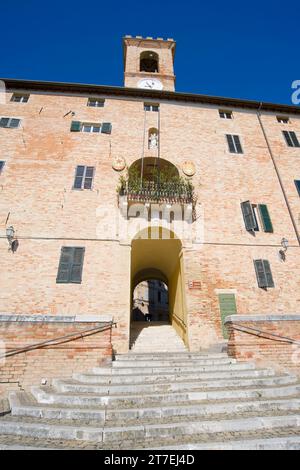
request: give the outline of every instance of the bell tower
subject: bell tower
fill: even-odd
[[[155,39],[151,37],[143,38],[139,36],[134,37],[128,36],[123,37],[124,59],[124,86],[134,88],[153,89],[160,90],[175,91],[174,59],[176,42],[172,39],[165,40],[161,38]]]

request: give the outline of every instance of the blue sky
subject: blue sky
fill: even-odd
[[[26,0],[2,3],[0,9],[2,43],[0,57],[0,77],[5,78],[16,78],[40,80],[91,83],[104,85],[123,86],[123,63],[121,39],[125,34],[168,38],[173,38],[178,42],[175,60],[176,86],[177,91],[268,101],[291,104],[291,81],[300,79],[299,34],[300,2],[256,1],[249,2],[217,1],[187,1],[153,0],[116,1],[90,0],[85,2],[57,0],[48,1]]]

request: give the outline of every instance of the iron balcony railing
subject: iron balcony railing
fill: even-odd
[[[122,185],[119,191],[119,196],[126,196],[129,200],[145,202],[169,202],[192,203],[194,197],[192,184],[184,182],[168,182],[158,183],[151,181],[144,181],[139,184],[131,184],[130,181],[123,184]]]

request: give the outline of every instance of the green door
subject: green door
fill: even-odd
[[[235,297],[235,294],[220,294],[218,295],[219,299],[219,304],[221,317],[223,337],[228,340],[228,335],[227,330],[224,325],[225,320],[228,315],[232,315],[237,313]]]

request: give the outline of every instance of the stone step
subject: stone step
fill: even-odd
[[[223,441],[219,442],[201,443],[160,447],[155,446],[145,450],[194,450],[300,450],[300,435],[298,436],[285,436],[272,438],[260,439],[229,440],[227,443]]]
[[[144,360],[140,360],[114,361],[112,364],[113,368],[132,367],[169,367],[174,366],[174,361],[170,360],[157,360],[151,359],[146,361]],[[199,366],[206,365],[215,365],[236,364],[237,360],[227,357],[226,358],[212,359],[187,359],[183,358],[179,359],[176,359],[176,363],[177,367],[182,367],[187,366],[191,367],[193,365]]]
[[[173,353],[171,352],[167,354],[157,353],[149,352],[151,353],[138,353],[132,352],[124,354],[119,354],[115,356],[115,361],[140,360],[147,361],[151,359],[159,359],[157,360],[166,359],[186,359],[213,359],[228,358],[228,355],[223,353],[205,354],[200,352],[196,353],[192,353],[187,351],[181,353],[175,352]]]
[[[30,397],[24,392],[11,392],[9,399],[13,416],[24,416],[38,418],[64,420],[76,420],[95,421],[103,423],[106,421],[119,421],[138,420],[140,423],[143,419],[150,420],[154,420],[173,417],[193,417],[204,418],[208,416],[227,414],[229,415],[250,412],[260,413],[265,412],[271,412],[278,413],[279,411],[300,413],[300,399],[239,402],[233,402],[193,405],[193,404],[158,407],[140,408],[98,409],[65,408],[59,407],[51,407],[40,404]]]
[[[300,425],[300,414],[288,415],[271,417],[267,416],[259,416],[248,418],[202,421],[182,421],[178,423],[164,424],[147,424],[122,427],[90,426],[68,425],[61,425],[57,423],[50,424],[42,421],[38,422],[31,422],[29,418],[23,418],[19,421],[11,420],[7,418],[0,420],[0,434],[24,436],[28,436],[40,439],[55,439],[78,440],[93,441],[112,445],[127,442],[130,448],[134,448],[137,444],[153,440],[171,439],[178,438],[178,436],[190,436],[213,435],[216,433],[231,433],[264,431],[288,428],[293,428],[299,431]]]
[[[99,384],[118,384],[151,383],[169,381],[182,381],[186,380],[188,381],[210,379],[248,378],[263,377],[272,377],[276,375],[273,369],[249,370],[245,370],[216,371],[210,372],[185,372],[177,373],[151,374],[145,375],[147,374],[109,375],[101,375],[82,373],[74,373],[73,378],[79,382]]]
[[[158,404],[170,404],[190,402],[190,403],[210,401],[222,401],[239,399],[243,400],[256,399],[276,399],[290,397],[297,397],[300,391],[300,384],[295,385],[288,385],[277,387],[271,387],[247,389],[215,390],[201,391],[189,391],[178,393],[173,392],[169,393],[135,394],[108,395],[86,394],[58,393],[57,391],[40,387],[32,387],[31,391],[36,400],[40,403],[49,404],[57,404],[63,406],[73,406],[108,407],[106,406],[117,407],[130,406],[135,407]]]
[[[116,395],[124,393],[138,393],[171,392],[209,389],[230,388],[256,387],[275,386],[293,384],[298,381],[296,376],[276,376],[269,378],[227,379],[222,379],[206,381],[186,382],[170,382],[160,383],[116,385],[112,384],[103,385],[93,384],[85,384],[69,380],[64,381],[59,379],[54,379],[52,382],[54,388],[59,392],[83,393],[104,394]]]
[[[110,368],[104,367],[96,367],[92,369],[92,373],[100,375],[110,375],[108,374],[117,375],[140,374],[159,374],[169,372],[173,373],[190,372],[205,372],[220,371],[243,370],[251,370],[255,369],[254,363],[234,363],[232,364],[204,365],[200,365],[196,364],[193,366],[167,366],[153,367],[151,364],[147,366],[142,367],[138,364],[134,367],[114,367]]]

